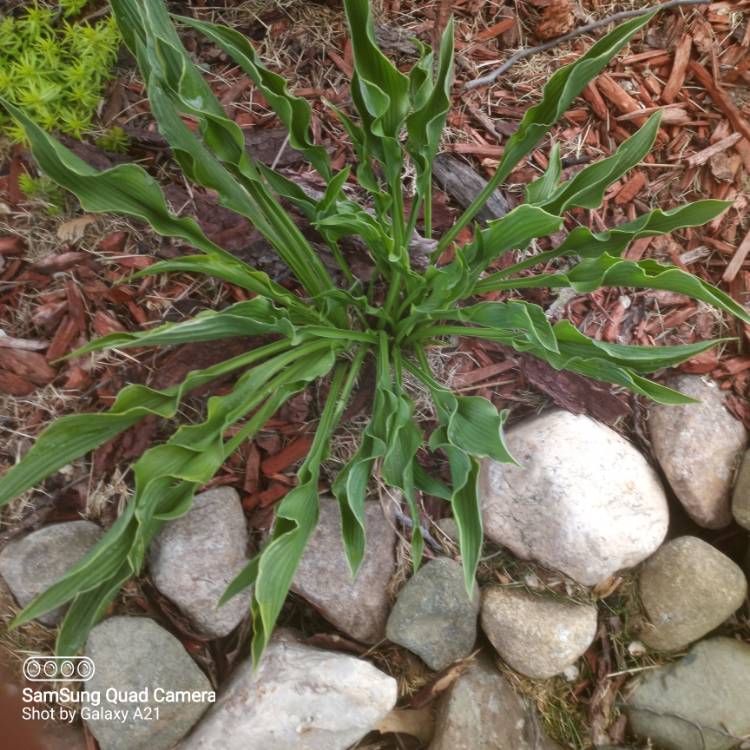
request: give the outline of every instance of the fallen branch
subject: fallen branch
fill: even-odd
[[[534,47],[523,48],[514,53],[507,61],[491,73],[466,83],[464,89],[470,90],[493,82],[522,59],[547,50],[576,37],[607,25],[616,21],[648,14],[652,12],[666,10],[677,6],[708,4],[705,0],[672,0],[661,4],[644,8],[619,12],[605,18],[583,25],[566,34]]]

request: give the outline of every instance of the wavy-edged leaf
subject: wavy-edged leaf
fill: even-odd
[[[266,186],[257,167],[246,151],[244,136],[238,125],[229,119],[183,47],[170,21],[164,3],[144,0],[113,0],[113,10],[120,25],[128,27],[125,37],[134,53],[146,82],[152,111],[176,158],[189,178],[218,192],[221,203],[249,219],[269,242],[308,292],[315,298],[334,285],[318,255]],[[198,119],[200,138],[182,120],[185,115]]]
[[[352,84],[357,90],[360,106],[364,106],[364,111],[359,111],[363,119],[369,116],[371,122],[370,129],[373,134],[396,140],[399,134],[399,130],[407,114],[409,106],[409,79],[401,73],[381,51],[376,41],[369,0],[343,0],[350,32],[356,77]]]
[[[563,221],[562,217],[555,215],[544,208],[522,203],[500,219],[488,222],[487,227],[479,232],[475,243],[464,250],[472,271],[476,273],[483,271],[493,262],[512,249],[523,249],[535,238],[543,237],[558,231],[562,227]]]
[[[557,189],[562,172],[562,161],[560,155],[560,145],[556,141],[552,146],[549,157],[547,168],[541,177],[529,183],[525,189],[525,202],[528,204],[541,205],[551,198]]]
[[[125,348],[168,345],[265,334],[280,334],[291,340],[295,340],[295,329],[289,317],[276,308],[265,297],[257,297],[251,300],[233,304],[221,311],[206,310],[199,313],[193,318],[185,321],[164,324],[149,330],[136,332],[116,332],[91,341],[70,354],[69,357],[75,357],[92,352],[114,348]]]
[[[249,572],[255,574],[252,607],[254,629],[251,648],[254,664],[257,665],[268,642],[309,539],[317,524],[319,509],[318,482],[321,464],[327,455],[329,440],[343,411],[344,404],[338,400],[342,396],[347,367],[341,362],[335,369],[322,415],[309,452],[298,473],[298,485],[285,496],[277,507],[275,520],[269,540]]]
[[[54,584],[30,603],[12,624],[17,626],[72,600],[81,593],[98,589],[98,604],[93,596],[84,600],[83,610],[73,607],[71,617],[80,624],[100,612],[113,587],[121,585],[123,566],[127,566],[131,574],[138,573],[144,561],[148,545],[166,518],[173,518],[188,511],[197,488],[211,479],[229,454],[234,451],[241,441],[255,434],[287,398],[330,369],[334,363],[334,349],[324,342],[315,342],[278,355],[244,374],[229,394],[209,399],[206,419],[201,424],[181,426],[167,443],[148,449],[135,464],[136,494],[113,526],[95,546]],[[223,437],[227,427],[260,406],[238,433],[225,443]],[[86,633],[66,636],[85,639]]]
[[[594,209],[600,206],[607,188],[640,162],[650,150],[656,138],[661,120],[661,111],[651,116],[639,130],[620,144],[613,155],[585,167],[569,180],[561,185],[558,189],[543,205],[550,213],[560,214],[575,207]]]
[[[414,223],[418,204],[424,201],[425,223],[428,229],[431,222],[431,198],[432,164],[435,157],[451,103],[450,93],[453,75],[454,35],[454,26],[452,18],[444,29],[439,56],[439,65],[436,78],[433,84],[431,70],[422,68],[427,58],[431,62],[431,55],[424,56],[414,68],[410,77],[411,87],[415,87],[415,78],[420,79],[423,72],[428,76],[410,97],[412,104],[416,105],[406,119],[406,127],[408,136],[406,147],[415,166],[417,177],[416,184],[417,200],[412,210]]]
[[[452,242],[460,231],[470,222],[492,193],[507,177],[524,156],[531,152],[584,88],[588,82],[598,75],[638,31],[654,17],[655,12],[635,18],[616,27],[596,43],[582,56],[572,63],[556,71],[545,85],[541,102],[526,111],[517,130],[506,142],[501,162],[492,178],[451,229],[444,235],[439,244],[439,249],[443,250]]]
[[[42,432],[20,462],[7,471],[0,480],[0,505],[4,504],[79,457],[98,447],[146,416],[153,415],[167,419],[174,416],[183,397],[189,392],[217,378],[289,348],[289,343],[283,340],[243,354],[202,370],[191,371],[181,384],[161,391],[138,385],[125,386],[108,412],[64,416],[54,422]]]
[[[429,445],[432,450],[441,450],[448,456],[452,484],[450,501],[459,532],[459,542],[467,592],[472,595],[475,584],[475,575],[483,541],[482,521],[477,492],[478,457],[490,457],[501,462],[514,462],[503,441],[502,427],[506,417],[506,412],[499,413],[489,401],[480,397],[467,397],[457,396],[437,383],[429,372],[425,357],[421,356],[422,368],[405,361],[405,366],[427,386],[436,409],[439,426],[430,436]]]
[[[725,292],[692,274],[673,266],[667,266],[652,260],[630,261],[604,254],[595,258],[585,259],[565,273],[541,274],[509,280],[493,282],[490,288],[494,290],[502,288],[534,288],[545,287],[552,288],[569,287],[580,293],[587,293],[602,287],[626,287],[672,291],[703,302],[732,315],[746,323],[750,323],[750,313]],[[483,283],[477,284],[477,291],[482,291]]]
[[[730,202],[714,200],[704,200],[688,204],[666,211],[656,209],[640,216],[634,220],[602,232],[592,233],[588,228],[580,226],[574,228],[557,248],[537,254],[491,275],[477,282],[474,292],[478,294],[504,288],[513,288],[514,281],[505,281],[507,277],[558,257],[577,256],[588,258],[595,258],[606,253],[613,256],[620,255],[633,241],[643,237],[662,235],[678,229],[703,225],[715,218],[728,208]]]
[[[508,302],[482,302],[466,307],[449,310],[441,310],[431,313],[428,319],[439,320],[453,320],[470,323],[497,330],[512,333],[521,332],[525,333],[529,341],[553,352],[557,352],[557,341],[552,327],[541,308],[535,304],[520,300],[512,300]]]
[[[322,147],[313,143],[310,126],[312,117],[311,107],[305,99],[291,94],[288,90],[288,84],[284,78],[268,70],[259,59],[253,46],[244,36],[234,29],[201,21],[185,16],[177,16],[178,21],[199,31],[226,52],[253,81],[288,131],[290,145],[305,156],[324,179],[329,180],[331,176],[330,161],[327,151]]]

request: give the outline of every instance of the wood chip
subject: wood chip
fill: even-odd
[[[290,443],[276,455],[270,457],[261,463],[261,471],[267,476],[277,474],[306,456],[312,444],[312,437],[308,436],[301,436]]]
[[[617,205],[623,205],[631,202],[646,184],[647,180],[646,174],[642,171],[638,170],[629,178],[616,194],[614,201]]]
[[[53,274],[70,268],[84,261],[89,257],[88,253],[82,252],[66,252],[61,254],[48,256],[34,263],[31,267],[37,272],[45,274]]]
[[[10,348],[21,349],[31,351],[40,351],[45,349],[49,346],[49,342],[37,340],[17,338],[5,335],[0,330],[0,348]]]
[[[689,68],[695,76],[704,87],[718,107],[724,112],[734,127],[736,131],[740,132],[744,137],[750,140],[750,124],[744,117],[729,95],[715,83],[713,78],[706,68],[696,61],[692,60],[689,63]]]
[[[706,163],[709,159],[717,154],[722,152],[736,144],[743,136],[739,133],[733,133],[702,150],[691,155],[685,161],[689,167],[695,167]]]
[[[661,94],[661,99],[666,103],[671,103],[680,92],[683,86],[687,71],[692,45],[692,38],[689,34],[685,34],[681,39],[675,50],[674,60],[670,76]]]
[[[596,80],[596,84],[602,95],[616,106],[615,107],[622,113],[631,113],[638,112],[642,109],[638,101],[629,94],[610,76],[606,74],[601,74]],[[641,116],[633,119],[640,127],[645,121],[645,117]]]
[[[734,255],[727,266],[721,279],[725,282],[730,282],[734,280],[742,266],[750,250],[750,230],[742,242],[737,249]]]
[[[56,371],[50,367],[44,356],[36,352],[18,349],[0,348],[0,367],[38,385],[44,385],[52,381],[57,375]]]
[[[15,374],[4,370],[0,370],[0,392],[18,397],[27,396],[35,390],[34,384]]]
[[[609,116],[609,111],[593,79],[587,84],[582,93],[583,98],[589,103],[594,114],[600,119],[606,121]]]
[[[73,318],[68,315],[63,320],[58,327],[46,355],[47,361],[53,361],[62,357],[70,351],[74,338],[78,332],[78,328]]]
[[[4,236],[0,238],[0,255],[13,256],[22,255],[25,247],[24,242],[20,236]]]
[[[511,29],[515,26],[516,22],[515,17],[508,17],[482,31],[473,37],[473,40],[477,42],[483,42],[493,39]]]
[[[476,155],[474,156],[499,158],[503,156],[504,151],[503,147],[487,144],[456,143],[454,144],[448,144],[446,148],[454,153]]]

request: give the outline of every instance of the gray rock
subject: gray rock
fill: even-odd
[[[516,671],[533,678],[548,678],[560,673],[578,660],[591,644],[597,632],[597,610],[595,606],[535,595],[522,590],[499,586],[491,586],[482,591],[481,625],[486,635],[504,661]]]
[[[397,698],[397,682],[367,662],[348,655],[313,648],[276,636],[269,645],[255,674],[249,661],[242,663],[235,671],[213,707],[192,733],[180,746],[181,750],[344,750],[375,728],[394,706]]]
[[[209,706],[214,697],[210,682],[193,661],[176,638],[148,618],[136,617],[113,617],[99,624],[90,632],[84,653],[94,661],[95,673],[85,684],[87,691],[100,693],[102,699],[100,707],[84,704],[82,716],[99,743],[101,750],[168,750],[185,735]],[[131,700],[123,694],[123,700],[107,700],[106,691],[112,689],[120,694],[124,691],[147,691],[142,700]],[[159,701],[159,691],[188,691],[191,698],[179,701]],[[125,721],[106,715],[95,716],[95,711],[128,711]],[[142,715],[140,719],[135,713],[139,707]]]
[[[220,637],[227,635],[249,614],[250,591],[235,597],[219,608],[218,603],[228,584],[247,564],[248,533],[240,499],[236,491],[228,487],[220,487],[197,495],[188,514],[166,523],[152,543],[150,550],[150,569],[154,585],[183,611],[199,631],[209,636]]]
[[[291,588],[318,609],[326,619],[349,636],[367,643],[375,643],[383,638],[389,605],[388,584],[395,570],[395,530],[385,515],[379,503],[367,502],[365,508],[367,543],[364,559],[355,580],[353,580],[341,539],[341,523],[338,503],[334,498],[322,497],[321,501],[320,520],[297,570]]]
[[[732,500],[732,512],[736,521],[746,529],[750,529],[750,451],[746,451],[742,460],[733,491]]]
[[[656,746],[665,750],[728,750],[739,744],[741,738],[750,733],[750,645],[729,638],[719,637],[697,643],[684,658],[678,662],[646,673],[645,677],[628,699],[627,711],[633,733],[642,738],[650,738]]]
[[[698,400],[702,403],[678,406],[654,405],[650,408],[649,427],[654,452],[674,492],[692,519],[699,525],[709,528],[722,528],[731,522],[730,498],[733,476],[747,443],[748,435],[743,425],[728,412],[724,405],[724,394],[715,383],[693,375],[680,375],[669,382],[670,386]]]
[[[423,565],[400,592],[387,622],[386,637],[416,654],[433,670],[440,670],[471,654],[476,638],[476,622],[479,609],[479,594],[475,586],[473,600],[467,594],[462,566],[449,558],[437,558]]]
[[[481,658],[464,671],[438,701],[434,738],[428,750],[558,750],[559,746],[538,730],[538,723],[531,720],[521,700],[516,694],[509,683],[487,659]]]
[[[640,638],[651,648],[666,650],[679,650],[716,628],[732,615],[744,602],[747,592],[747,582],[741,569],[735,563],[712,546],[697,537],[685,536],[674,539],[663,546],[644,564],[639,577],[640,597],[650,621],[644,628]]]
[[[100,527],[89,521],[81,520],[46,526],[20,539],[12,541],[0,552],[0,572],[20,606],[24,607],[56,581],[97,543],[104,533]],[[41,616],[37,619],[46,626],[55,626],[62,618],[66,608],[61,607]]]
[[[483,461],[479,484],[485,532],[493,541],[507,547],[519,557],[534,560],[565,573],[582,584],[595,585],[621,569],[636,565],[655,551],[664,539],[668,524],[668,509],[665,495],[656,475],[642,455],[626,440],[614,431],[586,416],[554,410],[515,426],[506,433],[506,442],[511,453],[521,465],[503,464],[490,459]]]

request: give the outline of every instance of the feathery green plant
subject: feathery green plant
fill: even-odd
[[[150,542],[161,526],[188,511],[195,493],[292,395],[325,378],[328,388],[312,446],[298,473],[298,485],[278,504],[274,525],[262,550],[228,587],[223,601],[252,586],[253,656],[257,663],[270,637],[301,556],[318,520],[318,472],[366,360],[376,368],[374,403],[357,451],[332,484],[341,511],[343,544],[354,575],[365,552],[365,502],[372,473],[401,492],[413,519],[413,559],[418,565],[423,553],[417,502],[419,491],[446,499],[456,519],[467,588],[472,588],[483,537],[476,483],[481,457],[512,462],[501,435],[505,416],[486,399],[455,394],[431,373],[427,352],[454,336],[471,336],[499,342],[547,361],[554,367],[621,386],[662,403],[677,404],[692,400],[644,376],[681,362],[715,345],[715,341],[657,348],[614,344],[588,338],[565,319],[552,326],[541,308],[522,299],[480,301],[480,293],[536,287],[570,287],[582,293],[604,286],[673,290],[750,322],[748,312],[723,292],[684,271],[649,260],[627,261],[622,256],[630,241],[708,222],[727,208],[724,202],[707,199],[668,211],[656,209],[601,233],[576,225],[558,246],[493,271],[500,256],[531,248],[533,240],[561,230],[566,210],[598,207],[607,188],[643,159],[658,135],[658,113],[607,158],[562,181],[559,147],[553,145],[547,171],[527,188],[524,203],[482,229],[445,264],[438,261],[496,186],[533,150],[574,99],[652,16],[633,19],[613,30],[575,62],[555,72],[506,145],[501,163],[484,191],[447,233],[435,241],[431,258],[412,259],[415,231],[423,211],[423,237],[430,238],[431,167],[450,106],[454,25],[447,25],[438,54],[421,44],[419,60],[405,75],[377,48],[368,0],[344,0],[355,60],[351,92],[356,118],[337,112],[357,153],[356,180],[367,197],[367,208],[346,196],[344,185],[352,176],[348,167],[334,173],[326,150],[312,141],[309,103],[289,92],[283,79],[263,66],[251,44],[235,30],[186,18],[176,19],[215,43],[251,78],[289,132],[289,143],[306,157],[326,185],[322,198],[310,198],[298,185],[252,158],[239,127],[229,119],[182,45],[163,3],[152,0],[111,0],[116,20],[145,80],[154,117],[188,180],[219,194],[222,204],[250,220],[291,270],[301,290],[297,296],[207,239],[193,219],[172,214],[157,183],[140,167],[130,163],[98,173],[45,132],[26,111],[6,101],[3,106],[21,124],[43,173],[76,195],[87,212],[116,212],[149,223],[155,231],[194,246],[196,254],[154,264],[136,276],[174,272],[201,273],[233,283],[252,294],[251,300],[139,333],[115,333],[89,343],[72,356],[108,349],[165,345],[262,334],[273,335],[271,342],[206,369],[192,371],[180,385],[160,391],[139,384],[125,387],[107,413],[64,416],[45,430],[22,460],[0,481],[0,503],[5,503],[150,414],[174,418],[184,395],[229,372],[239,374],[231,393],[209,399],[205,420],[180,427],[165,444],[150,448],[134,465],[135,495],[98,545],[19,615],[16,625],[70,602],[56,642],[59,653],[75,653],[124,582],[142,569]],[[335,256],[341,274],[333,275],[281,205],[283,198],[306,215]],[[425,440],[404,382],[407,374],[421,383],[434,403],[437,426]],[[337,241],[355,235],[365,244],[375,270],[368,285],[355,277]],[[427,473],[419,456],[433,451],[448,460],[450,487]],[[415,194],[407,212],[401,175],[408,160],[416,174]],[[528,274],[528,268],[559,258],[567,271]]]
[[[67,20],[85,7],[87,0],[61,0],[57,11],[34,0],[16,16],[10,15],[0,19],[0,96],[21,107],[45,129],[57,129],[79,139],[89,129],[104,87],[116,58],[120,38],[112,18],[93,24]],[[5,134],[13,141],[21,142],[25,132],[8,117],[0,116],[0,134]]]

